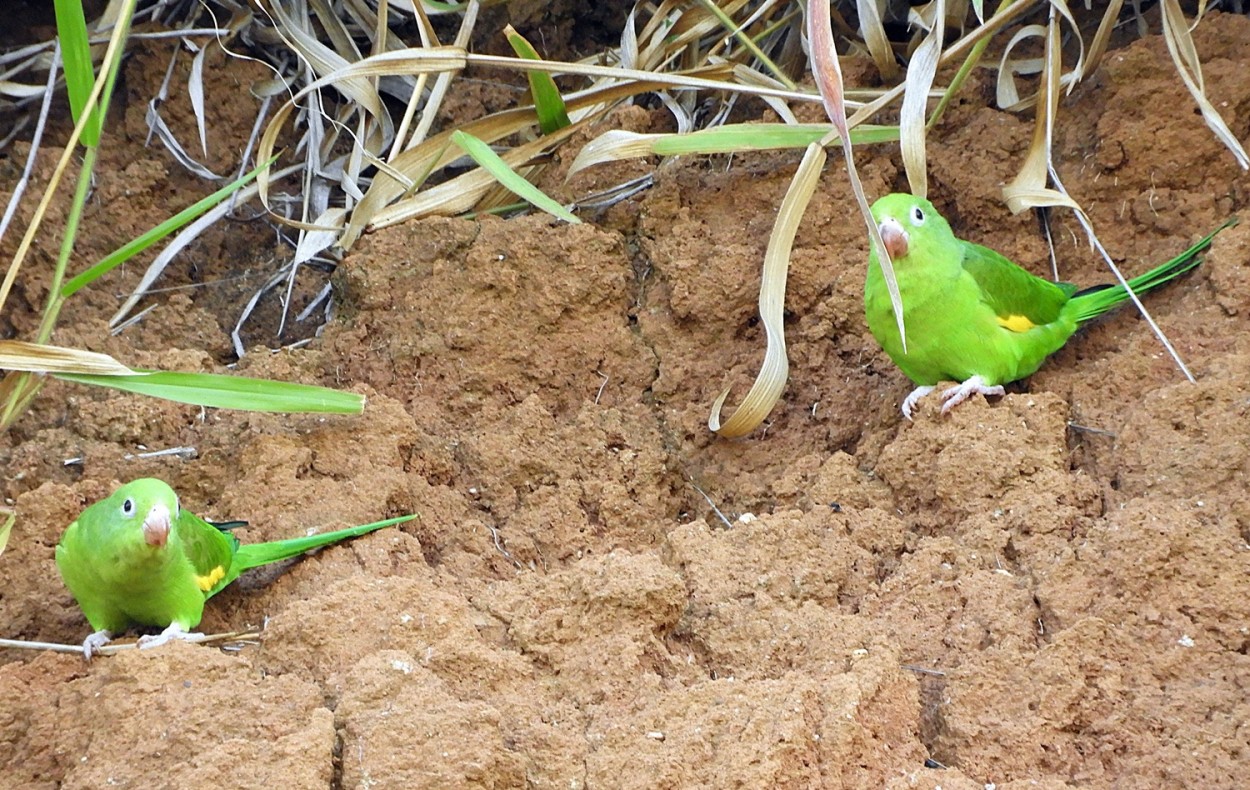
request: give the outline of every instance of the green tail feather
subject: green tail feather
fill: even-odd
[[[1203,260],[1198,256],[1209,247],[1214,236],[1223,230],[1237,223],[1237,218],[1232,218],[1176,257],[1145,273],[1127,281],[1134,293],[1141,295],[1161,286],[1198,266]],[[1127,290],[1120,284],[1095,286],[1079,292],[1068,302],[1067,309],[1073,310],[1077,323],[1084,323],[1104,314],[1130,298]]]
[[[357,537],[383,528],[415,519],[417,515],[409,515],[373,523],[306,537],[288,539],[256,544],[241,545],[236,552],[232,570],[242,571],[275,562],[298,556],[310,550],[351,538]]]

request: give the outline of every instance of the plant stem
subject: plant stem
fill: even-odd
[[[64,301],[61,290],[69,260],[73,252],[77,232],[88,195],[98,151],[95,147],[87,146],[84,150],[84,157],[79,172],[78,182],[66,221],[62,243],[54,269],[47,302],[37,335],[37,342],[44,343],[49,341]]]

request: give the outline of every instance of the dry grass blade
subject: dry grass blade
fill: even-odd
[[[825,109],[843,143],[842,147],[849,181],[869,233],[871,243],[877,251],[896,319],[902,347],[906,352],[906,338],[903,315],[903,308],[893,265],[872,214],[855,167],[844,98],[842,73],[834,49],[828,4],[821,2],[809,6],[808,25],[808,36],[811,53],[812,72],[820,92]]]
[[[373,151],[380,151],[382,141],[389,141],[394,136],[391,118],[370,76],[381,76],[364,73],[354,68],[356,63],[351,62],[334,50],[324,45],[303,26],[311,20],[288,16],[281,3],[272,3],[267,6],[281,24],[277,29],[287,37],[287,42],[318,75],[334,77],[327,84],[332,84],[342,94],[350,99],[354,108],[377,120],[380,125],[379,139],[368,140],[367,147]],[[324,86],[322,80],[317,80],[305,90]],[[355,53],[349,39],[348,49]]]
[[[165,122],[159,111],[159,106],[162,99],[155,98],[149,102],[145,120],[151,134],[155,134],[159,140],[184,169],[205,180],[218,181],[223,178],[211,170],[188,154],[175,135]]]
[[[305,229],[301,231],[292,263],[297,266],[309,261],[315,256],[326,250],[334,244],[338,237],[345,222],[346,208],[330,208],[317,217],[314,223],[318,229]]]
[[[46,90],[46,86],[20,83],[7,80],[0,80],[0,95],[18,99],[32,98],[45,95]]]
[[[756,85],[776,87],[781,87],[785,84],[771,78],[746,66],[740,64],[734,66],[733,76],[742,85]],[[775,97],[764,95],[763,100],[778,116],[784,122],[788,124],[797,124],[799,121],[787,103]]]
[[[451,85],[452,78],[457,71],[446,70],[437,74],[434,85],[424,109],[419,123],[405,147],[410,148],[426,139],[442,104]],[[459,30],[453,43],[456,48],[467,51],[480,9],[480,3],[475,0],[465,7]],[[428,36],[436,45],[437,41],[431,29]],[[433,48],[433,44],[425,43],[425,49]],[[425,78],[427,74],[421,73],[418,78]]]
[[[1041,25],[1026,25],[1017,31],[1008,42],[1001,57],[997,77],[997,103],[1002,110],[1017,111],[1033,106],[1038,100],[1040,93],[1021,98],[1016,87],[1015,76],[1042,72],[1049,67],[1047,57],[1035,58],[1013,59],[1010,54],[1018,44],[1030,38],[1046,38],[1049,28]],[[1050,0],[1050,9],[1052,20],[1058,12],[1077,33],[1074,37],[1079,46],[1077,60],[1072,72],[1059,75],[1059,85],[1066,85],[1068,93],[1083,79],[1087,69],[1085,45],[1076,21],[1063,0]]]
[[[717,17],[726,31],[757,61],[769,71],[778,82],[791,89],[797,88],[795,84],[778,65],[774,63],[747,33],[746,29],[775,10],[778,0],[768,0],[762,3],[744,20],[737,22],[732,17],[729,9],[723,9],[712,0],[702,0],[703,6],[713,15]],[[719,45],[708,52],[720,50]]]
[[[1090,45],[1086,66],[1090,74],[1095,70],[1101,61],[1114,30],[1123,4],[1123,0],[1111,0],[1101,19],[1100,24]]]
[[[619,129],[606,132],[585,145],[569,168],[569,176],[597,164],[652,155],[669,156],[696,154],[706,155],[782,149],[796,149],[827,138],[832,128],[829,124],[792,124],[753,123],[726,125],[685,134],[657,134],[637,133]],[[863,126],[850,133],[855,144],[890,142],[898,139],[898,129],[894,127]],[[840,137],[835,142],[841,144]]]
[[[907,69],[905,90],[899,121],[901,151],[910,190],[915,196],[927,197],[927,163],[925,139],[927,129],[926,114],[929,91],[933,83],[944,37],[946,8],[945,0],[937,0],[928,7],[934,12],[929,32],[916,50]]]
[[[1161,4],[1164,36],[1169,51],[1178,73],[1197,104],[1207,125],[1234,156],[1239,166],[1250,170],[1250,157],[1206,96],[1200,61],[1191,35],[1178,0],[1163,0]]]
[[[103,375],[137,375],[137,371],[131,369],[106,354],[82,350],[14,340],[0,340],[0,369],[44,373],[65,373]]]
[[[300,102],[313,96],[321,88],[333,86],[342,91],[351,99],[356,99],[350,91],[360,91],[361,84],[369,85],[372,78],[401,74],[413,74],[460,70],[464,67],[466,54],[463,49],[452,47],[439,47],[422,50],[407,50],[380,54],[352,64],[346,64],[340,69],[320,77],[307,85],[280,106],[267,126],[258,146],[258,159],[267,161],[273,154],[278,137],[289,117],[300,108]],[[259,182],[261,199],[268,207],[270,178],[262,174]],[[391,122],[379,100],[377,104],[359,106],[369,112],[382,112],[385,119],[384,124],[388,130]],[[380,151],[380,147],[367,147],[370,152]],[[377,99],[377,93],[370,88],[373,96]]]
[[[722,29],[720,20],[701,6],[688,3],[683,0],[665,0],[654,11],[638,37],[640,44],[634,68],[649,71],[659,71],[680,57],[696,54],[700,40]],[[745,3],[741,0],[731,0],[723,5],[723,12],[732,17]]]
[[[0,240],[3,239],[31,180],[44,135],[59,73],[60,50],[58,45],[53,51],[50,63],[42,101],[34,130],[31,135],[30,146],[20,177],[12,189],[2,218],[0,218]]]
[[[1006,45],[1000,59],[996,80],[996,103],[1001,110],[1018,111],[1033,105],[1037,99],[1036,93],[1025,100],[1021,99],[1015,78],[1017,75],[1037,73],[1044,68],[1045,59],[1012,59],[1011,54],[1017,45],[1028,39],[1037,38],[1045,40],[1047,29],[1043,24],[1025,25],[1015,32]]]
[[[1003,188],[1004,199],[1012,213],[1018,213],[1034,207],[1065,206],[1084,216],[1083,209],[1065,193],[1047,187],[1051,163],[1051,149],[1055,116],[1057,112],[1062,67],[1060,29],[1054,5],[1052,7],[1047,31],[1045,63],[1039,103],[1036,114],[1034,136],[1024,164],[1016,178]]]
[[[196,47],[196,51],[192,61],[192,65],[188,80],[188,95],[196,120],[196,124],[203,155],[208,156],[204,89],[203,88],[203,68],[207,49],[203,47]]]
[[[578,75],[592,78],[650,83],[656,85],[655,91],[661,86],[691,90],[727,91],[761,97],[776,97],[789,100],[813,102],[819,99],[807,92],[760,85],[747,85],[722,79],[714,79],[702,75],[719,73],[733,75],[733,65],[722,62],[696,67],[679,72],[668,73],[603,66],[587,63],[570,63],[546,60],[530,60],[500,56],[469,54],[465,57],[469,64],[504,68],[520,71],[531,69],[546,71],[555,74]]]
[[[878,0],[856,0],[856,7],[860,22],[860,32],[862,39],[868,50],[883,79],[890,81],[897,81],[900,71],[890,43],[884,31]]]
[[[788,361],[786,355],[783,315],[786,284],[792,244],[804,212],[817,185],[826,156],[819,143],[811,143],[808,147],[778,212],[764,260],[759,300],[759,314],[766,333],[766,349],[764,361],[754,383],[743,401],[723,425],[720,421],[721,410],[730,390],[723,391],[714,402],[708,422],[709,429],[725,438],[738,438],[752,431],[768,416],[784,389],[788,376]]]
[[[1052,16],[1056,12],[1066,20],[1074,32],[1072,37],[1078,45],[1078,52],[1076,62],[1071,73],[1062,77],[1067,85],[1067,90],[1069,94],[1084,77],[1086,66],[1086,51],[1084,39],[1081,34],[1081,29],[1065,0],[1049,0]]]

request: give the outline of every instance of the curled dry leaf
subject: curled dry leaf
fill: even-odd
[[[1168,49],[1179,75],[1196,102],[1206,123],[1216,136],[1232,153],[1240,167],[1250,170],[1250,157],[1206,96],[1201,66],[1193,40],[1178,1],[1174,0],[1162,0],[1163,33]]]
[[[722,392],[714,402],[708,422],[709,429],[725,438],[741,437],[753,430],[766,418],[780,397],[788,377],[788,361],[786,357],[783,318],[785,292],[789,261],[794,238],[806,207],[816,187],[826,156],[821,145],[812,142],[808,147],[779,209],[764,259],[759,300],[759,313],[766,335],[766,349],[764,361],[754,383],[743,401],[724,424],[720,423],[720,412],[730,389]]]
[[[1045,63],[1039,103],[1036,115],[1034,135],[1024,164],[1015,179],[1003,187],[1003,196],[1012,213],[1019,213],[1030,208],[1053,206],[1065,206],[1083,215],[1083,209],[1065,193],[1049,188],[1048,181],[1051,164],[1051,149],[1055,116],[1057,112],[1062,67],[1060,29],[1053,5],[1047,29]]]

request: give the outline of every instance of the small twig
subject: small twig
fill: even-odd
[[[699,485],[694,482],[693,478],[688,478],[688,481],[691,485],[706,501],[715,513],[725,525],[727,529],[732,529],[733,525],[721,511],[713,501],[703,490]]]
[[[595,405],[598,405],[604,390],[610,380],[609,376],[600,371],[596,370],[596,373],[601,376],[603,380],[596,394],[594,401]]]
[[[240,359],[246,355],[246,351],[241,334],[243,326],[257,306],[263,296],[283,281],[288,275],[288,270],[292,269],[292,264],[287,264],[271,276],[268,281],[253,294],[245,305],[231,333],[231,337],[235,353]]]
[[[185,460],[190,460],[198,457],[198,453],[195,447],[185,446],[178,446],[161,450],[143,452],[136,454],[127,454],[123,455],[123,460],[147,459],[168,456],[176,456]]]
[[[943,671],[939,670],[922,667],[914,665],[902,664],[901,668],[920,674],[943,677],[945,677],[947,673]]]
[[[503,545],[498,529],[493,525],[487,525],[493,539],[496,549],[519,569],[524,569],[523,564],[514,557]]]
[[[245,642],[258,642],[263,630],[249,630],[215,634],[192,634],[178,640],[197,644]],[[0,648],[39,650],[53,652],[83,654],[82,644],[76,645],[20,640],[0,639]],[[114,643],[103,646],[94,652],[98,655],[109,655],[128,650],[138,649],[137,641],[121,644]]]
[[[655,173],[649,173],[586,196],[572,203],[570,209],[574,211],[604,209],[630,198],[637,194],[650,188],[654,185]]]
[[[1116,434],[1112,431],[1083,425],[1070,421],[1066,425],[1073,430],[1084,432],[1115,438]]]
[[[1057,258],[1049,218],[1050,216],[1049,211],[1043,208],[1041,212],[1041,223],[1045,236],[1048,249],[1048,253],[1052,271],[1053,281],[1059,282],[1060,278],[1058,267]]]
[[[319,292],[307,306],[296,317],[296,322],[303,322],[307,320],[316,308],[328,300],[332,295],[332,283],[327,282]]]
[[[120,334],[126,329],[138,323],[159,305],[154,303],[145,308],[126,320],[111,329],[110,334],[115,337]]]

